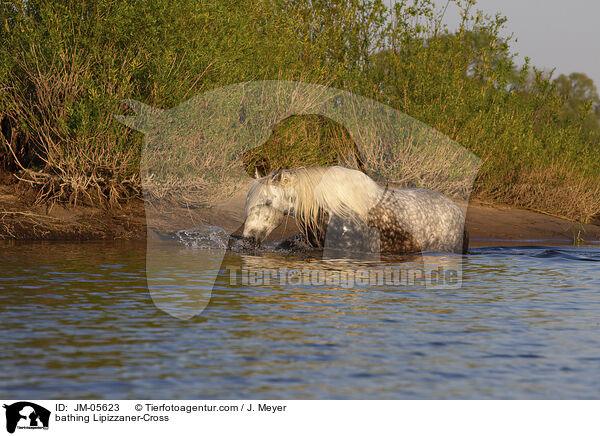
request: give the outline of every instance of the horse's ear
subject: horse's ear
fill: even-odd
[[[289,183],[291,179],[291,173],[285,170],[278,170],[274,177],[273,176],[273,181],[275,181],[283,185],[285,185]]]
[[[277,169],[274,173],[272,173],[271,181],[276,182],[280,182],[281,180],[282,171],[281,169]]]
[[[259,164],[255,165],[255,172],[254,176],[256,179],[265,177],[266,176],[269,174],[268,167],[262,166],[264,165],[257,165]]]

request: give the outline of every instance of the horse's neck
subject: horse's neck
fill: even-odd
[[[322,185],[317,191],[313,186],[310,195],[301,195],[295,200],[289,200],[288,215],[292,215],[298,219],[300,214],[297,210],[302,210],[306,205],[300,204],[299,201],[313,202],[313,205],[318,208],[320,212],[330,215],[338,215],[343,217],[346,215],[359,215],[365,220],[370,209],[378,204],[389,190],[381,186],[364,174],[360,173],[358,177],[353,173],[351,178],[346,174],[342,172],[340,177],[329,179],[330,185],[325,184],[325,189],[331,189],[331,191],[321,191],[324,187]]]

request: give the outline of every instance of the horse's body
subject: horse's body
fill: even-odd
[[[406,253],[438,251],[464,253],[468,244],[463,213],[457,205],[442,194],[424,189],[404,189],[394,190],[382,187],[362,172],[337,166],[332,167],[299,168],[292,170],[281,170],[255,180],[248,193],[246,204],[246,220],[243,235],[259,244],[281,223],[285,215],[293,215],[310,244],[316,247],[325,247],[327,232],[350,236],[357,247],[367,247],[368,251],[379,251],[383,253]],[[376,228],[376,244],[364,242],[371,238]]]

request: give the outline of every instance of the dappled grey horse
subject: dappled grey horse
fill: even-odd
[[[334,247],[386,253],[444,252],[465,253],[468,246],[464,215],[458,205],[442,194],[430,190],[414,188],[404,189],[390,189],[382,187],[361,171],[336,166],[280,170],[255,180],[249,190],[245,204],[246,218],[243,235],[258,246],[281,223],[286,215],[294,216],[308,243],[321,249],[334,233]]]

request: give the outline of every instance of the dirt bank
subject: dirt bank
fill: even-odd
[[[112,239],[142,239],[146,237],[146,223],[143,202],[139,200],[132,201],[120,207],[110,209],[98,207],[75,205],[47,204],[35,204],[36,196],[28,187],[16,184],[0,184],[0,239],[19,240],[89,240]]]
[[[600,225],[592,224],[582,224],[543,214],[503,205],[493,205],[481,203],[476,200],[470,203],[467,214],[467,225],[470,237],[470,246],[517,245],[572,245],[578,241],[582,244],[592,244],[600,242]]]
[[[35,194],[20,184],[0,184],[0,239],[19,240],[66,240],[141,239],[156,237],[167,232],[207,224],[217,225],[232,233],[239,232],[243,223],[243,208],[245,193],[241,192],[233,199],[208,209],[173,208],[167,213],[158,214],[154,205],[147,205],[148,211],[141,200],[137,199],[119,207],[105,208],[79,205],[75,206],[35,204]],[[471,246],[546,244],[559,245],[571,245],[576,241],[583,243],[597,243],[600,239],[600,225],[583,225],[555,217],[500,205],[488,205],[475,200],[468,205],[467,222]],[[280,239],[298,231],[293,221],[289,219],[271,235],[271,239]]]

